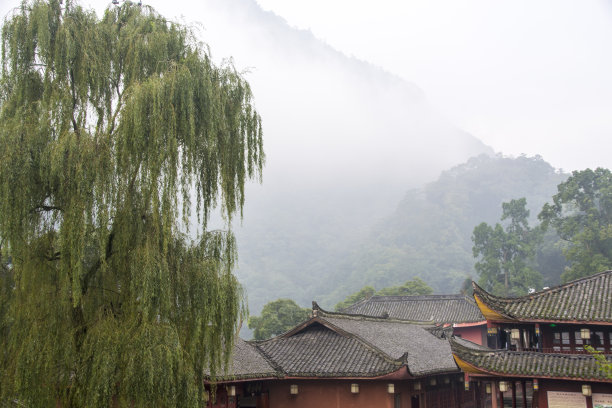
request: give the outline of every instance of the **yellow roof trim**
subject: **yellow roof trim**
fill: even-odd
[[[464,373],[475,374],[489,374],[486,372],[481,370],[466,362],[453,353],[453,356],[456,363],[459,367]]]
[[[493,310],[486,305],[478,296],[479,295],[474,294],[475,300],[483,316],[489,321],[515,321],[508,318]]]

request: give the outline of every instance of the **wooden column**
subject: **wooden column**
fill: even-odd
[[[511,389],[512,397],[512,408],[517,408],[516,393],[516,381],[513,380],[511,383],[512,385],[512,391]]]
[[[523,404],[523,408],[527,408],[527,397],[526,392],[527,394],[526,381],[524,380],[521,381],[521,385],[523,396],[522,395]]]
[[[480,402],[481,396],[479,390],[478,385],[481,381],[475,381],[474,385],[471,390],[472,398],[473,399],[475,408],[481,408],[481,400]]]
[[[592,396],[587,396],[586,398],[586,402],[587,408],[593,408]]]
[[[492,381],[491,384],[491,394],[492,404],[492,408],[498,408],[497,399],[498,401],[498,390],[496,381]],[[503,399],[502,401],[502,408],[503,408]]]
[[[257,396],[257,399],[256,404],[257,408],[269,408],[269,394],[267,393],[262,393],[261,395]]]

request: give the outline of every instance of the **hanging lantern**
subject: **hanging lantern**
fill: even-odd
[[[505,392],[509,390],[510,385],[509,382],[505,381],[500,381],[499,384],[499,388],[501,392]]]
[[[512,329],[511,332],[511,339],[514,340],[519,340],[520,338],[520,330],[518,329]]]
[[[298,393],[298,386],[297,384],[294,384],[290,385],[290,394],[293,395],[297,395]]]
[[[582,385],[582,394],[585,396],[590,397],[592,394],[591,386],[587,384],[583,384],[585,385]]]
[[[395,392],[394,384],[393,383],[389,383],[387,386],[387,390],[389,394],[394,394]]]
[[[354,394],[358,394],[359,392],[359,384],[355,383],[352,383],[351,386],[351,393]]]
[[[485,390],[487,394],[491,394],[491,385],[490,383],[486,383],[485,388]]]
[[[588,328],[581,328],[580,335],[581,333],[581,339],[586,340],[590,339],[591,335],[590,329]]]

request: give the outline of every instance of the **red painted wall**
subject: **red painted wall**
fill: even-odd
[[[459,336],[463,339],[467,340],[480,345],[484,345],[483,340],[486,341],[486,325],[479,325],[481,326],[455,327],[453,329],[453,333]]]
[[[346,408],[369,407],[394,408],[394,395],[387,392],[387,382],[363,382],[355,381],[360,387],[358,394],[351,394],[350,389],[351,381],[331,381],[299,381],[277,382],[269,385],[270,397],[270,406],[276,408],[283,408],[287,407],[296,408]],[[401,394],[406,393],[407,404],[402,403],[402,407],[409,407],[408,390],[402,390],[400,385],[396,384],[396,392]],[[297,384],[299,388],[299,395],[292,396],[289,392],[290,384]]]
[[[375,380],[368,381],[350,380],[292,380],[273,382],[268,384],[271,408],[395,408],[396,397],[400,408],[449,408],[462,406],[461,400],[469,399],[473,406],[472,394],[463,392],[463,384],[456,381],[451,381],[447,384],[441,384],[444,378],[438,377],[438,386],[429,386],[428,379],[420,380],[422,390],[414,391],[414,382],[410,380],[393,381]],[[299,394],[291,397],[289,390],[290,384],[298,384]],[[350,393],[350,386],[353,382],[359,384],[359,394]],[[387,385],[393,382],[395,389],[395,394],[389,394]]]
[[[249,394],[249,382],[235,383],[236,397],[229,397],[226,392],[225,385],[218,386],[214,404],[212,398],[207,406],[211,408],[236,408],[243,395],[257,395],[250,398],[253,402],[257,397],[257,408],[395,408],[396,398],[400,408],[435,408],[468,407],[473,406],[473,393],[464,391],[463,383],[457,381],[458,375],[452,376],[437,376],[437,385],[433,386],[429,383],[431,377],[420,380],[421,390],[414,390],[415,380],[367,380],[309,379],[254,381],[257,385],[255,394]],[[292,383],[298,385],[298,395],[289,394]],[[359,393],[351,394],[351,383],[359,384]],[[388,383],[394,383],[395,394],[388,394]]]

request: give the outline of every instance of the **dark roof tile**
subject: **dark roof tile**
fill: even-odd
[[[398,360],[404,359],[409,371],[412,375],[419,376],[442,372],[458,371],[452,357],[450,347],[447,341],[436,336],[428,330],[429,326],[414,324],[398,321],[387,321],[383,319],[357,318],[350,316],[330,315],[321,317],[333,325],[358,337],[379,350],[386,355],[393,359]]]
[[[253,344],[238,337],[235,340],[228,370],[217,376],[224,379],[232,378],[237,379],[252,378],[261,378],[278,376],[277,370],[266,359]]]
[[[489,308],[510,319],[523,320],[539,320],[585,322],[595,323],[600,322],[612,323],[612,271],[607,271],[577,280],[552,288],[521,297],[515,298],[498,297],[490,294],[473,282],[474,294]]]
[[[409,323],[405,321],[353,316],[327,312],[318,309],[315,316],[287,333],[269,340],[257,342],[247,342],[237,339],[234,349],[230,370],[219,378],[226,380],[245,378],[282,377],[286,376],[305,377],[374,377],[389,374],[405,366],[412,376],[421,376],[459,371],[453,359],[448,341],[433,334],[431,325]]]
[[[484,372],[501,376],[506,375],[545,378],[569,378],[579,380],[589,380],[606,381],[606,375],[593,357],[585,354],[559,354],[532,352],[522,352],[502,350],[494,350],[475,345],[469,342],[452,339],[451,344],[453,354],[459,359]],[[612,362],[612,356],[607,356],[608,360]]]
[[[423,296],[374,296],[354,304],[343,311],[348,314],[382,317],[386,315],[390,318],[413,321],[424,321],[438,323],[458,323],[479,322],[485,320],[473,299],[462,295],[427,295]]]
[[[257,347],[279,366],[287,375],[294,376],[377,376],[389,373],[399,369],[400,365],[369,348],[355,338],[344,336],[316,322],[301,331],[288,337],[279,337],[257,344]]]

